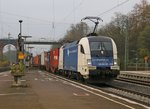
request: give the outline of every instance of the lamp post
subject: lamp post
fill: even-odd
[[[19,34],[21,37],[22,33],[22,24],[23,20],[19,20],[20,26],[20,32]]]
[[[19,19],[20,27],[20,32],[18,36],[18,46],[19,50],[17,51],[22,52],[23,52],[23,48],[22,39],[21,34],[22,36],[22,22],[24,21],[20,20]]]
[[[135,69],[137,72],[138,68],[138,54],[136,50],[130,50],[130,53],[131,51],[134,55],[134,58],[133,58],[135,61]]]
[[[128,25],[129,27],[128,22],[128,16],[125,21],[125,55],[124,59],[125,57],[124,62],[124,70],[126,71],[127,70],[128,58],[128,34],[129,36],[128,32],[128,28],[129,30]]]
[[[22,36],[22,24],[23,20],[19,20],[20,26],[20,32],[18,36],[18,42],[19,50],[18,51],[22,53],[24,56],[24,43],[22,42],[24,42],[22,38],[25,38],[25,42],[26,40],[26,38],[30,38],[33,36]],[[25,58],[21,59],[18,61],[23,61],[24,59]],[[26,46],[25,45],[25,47],[26,47]]]

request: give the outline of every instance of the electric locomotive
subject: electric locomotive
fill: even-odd
[[[82,80],[94,83],[103,83],[111,81],[116,78],[119,73],[119,67],[117,61],[117,48],[115,43],[112,38],[104,36],[98,36],[95,34],[95,30],[98,24],[98,20],[100,20],[100,18],[96,17],[87,17],[83,19],[89,19],[95,23],[96,24],[93,32],[86,37],[81,38],[79,41],[75,41],[71,43],[66,44],[61,47],[60,46],[59,64],[58,69],[60,73],[69,77],[74,77],[80,80]],[[94,22],[93,18],[97,20],[97,22]]]
[[[85,37],[80,40],[81,41],[77,41],[65,45],[60,48],[59,65],[59,70],[65,74],[69,76],[74,76],[78,79],[83,79],[90,82],[94,82],[98,83],[110,81],[117,77],[117,76],[119,73],[119,67],[117,61],[117,50],[116,46],[114,42],[111,38],[102,36],[88,36],[90,37]]]

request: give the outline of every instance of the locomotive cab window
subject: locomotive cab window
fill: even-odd
[[[112,50],[112,44],[109,42],[91,42],[90,44],[91,50]]]
[[[82,45],[80,45],[80,52],[84,54],[85,54],[84,49]]]
[[[113,55],[112,52],[112,43],[108,41],[102,41],[104,42],[98,41],[92,41],[94,42],[90,42],[91,55],[95,57],[96,55],[96,57],[103,56],[107,57],[108,56],[112,56]]]

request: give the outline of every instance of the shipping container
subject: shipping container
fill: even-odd
[[[46,71],[50,71],[50,51],[49,51],[45,53],[45,63]]]
[[[40,67],[41,61],[40,63],[41,58],[40,60],[41,56],[42,55],[36,55],[33,60],[33,66]]]
[[[40,63],[41,61],[40,68],[45,70],[46,62],[46,57],[45,59],[46,53],[46,51],[43,51],[41,54],[41,58],[39,59],[41,59]]]
[[[49,58],[50,62],[50,69],[52,73],[56,72],[58,69],[59,55],[59,48],[57,48],[50,51],[50,60]]]

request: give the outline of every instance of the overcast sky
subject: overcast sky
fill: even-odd
[[[28,35],[32,36],[32,39],[40,40],[40,38],[45,38],[48,40],[56,40],[64,36],[65,33],[69,28],[71,24],[75,24],[80,22],[83,17],[88,16],[98,16],[102,18],[104,22],[102,24],[109,22],[114,15],[115,12],[120,12],[124,14],[126,14],[132,10],[135,4],[140,2],[140,0],[0,0],[0,38],[8,38],[8,33],[12,34],[10,36],[16,39],[19,33],[19,24],[18,20],[23,20],[22,27],[22,34],[24,35]],[[107,13],[103,14],[101,14],[125,1],[127,1],[126,3],[112,10]],[[51,25],[54,23],[54,26]]]

